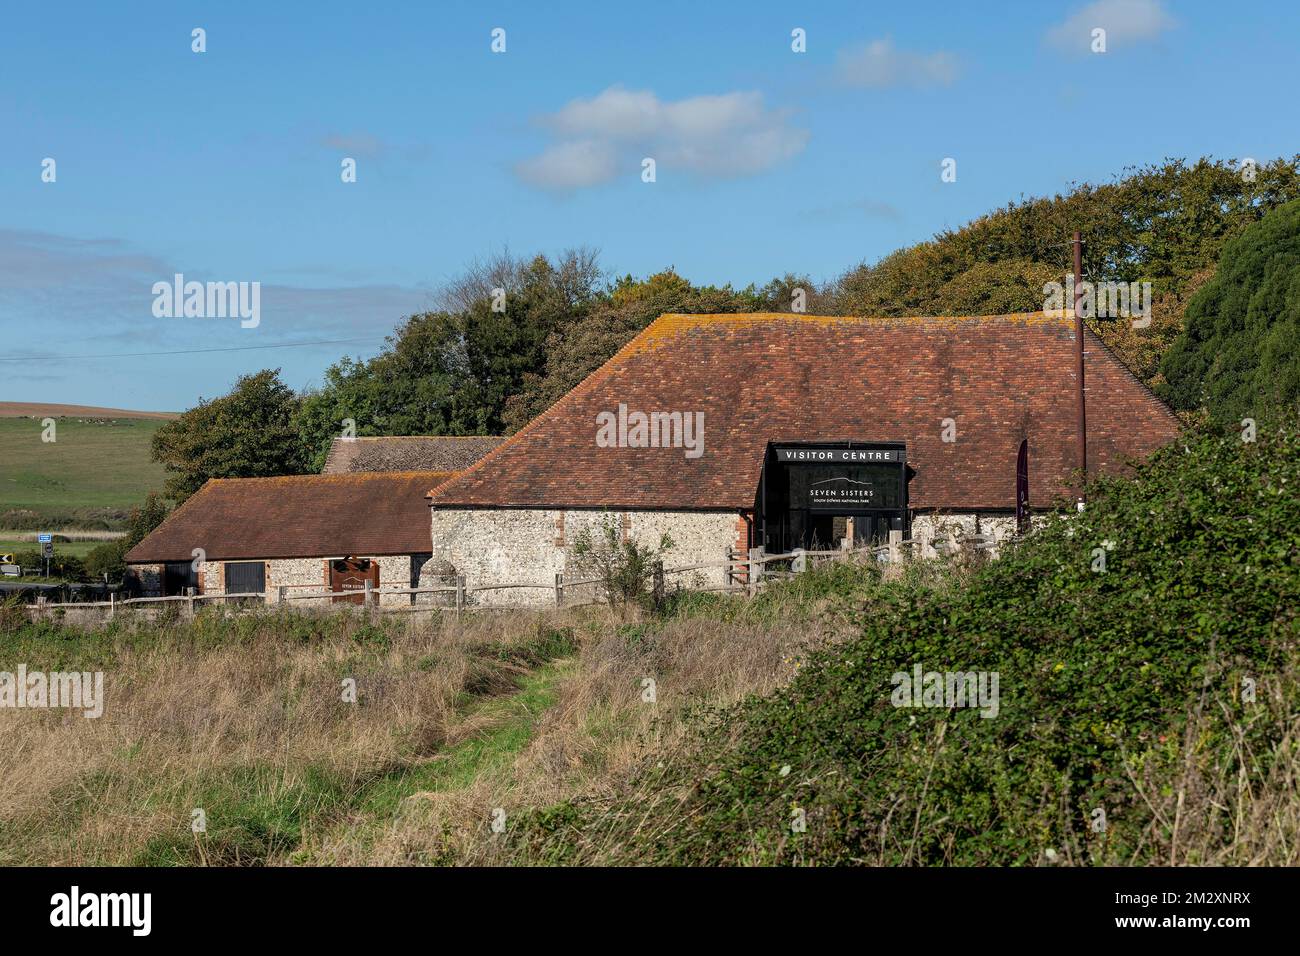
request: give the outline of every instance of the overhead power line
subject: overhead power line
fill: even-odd
[[[372,337],[342,340],[329,340],[248,346],[123,353],[25,355],[21,356],[0,356],[0,361],[16,362],[70,360],[77,359],[116,359],[120,358],[182,355],[208,353],[228,352],[333,345],[352,344],[364,342],[375,342]]]

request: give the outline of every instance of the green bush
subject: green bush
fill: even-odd
[[[88,576],[95,580],[102,580],[106,574],[109,581],[120,581],[125,573],[124,556],[127,550],[125,539],[118,539],[98,545],[88,552],[84,560],[85,569]]]
[[[1168,383],[1163,391],[1178,409],[1206,408],[1215,419],[1235,421],[1264,417],[1267,410],[1280,405],[1294,407],[1300,399],[1300,200],[1279,207],[1225,245],[1217,272],[1192,298],[1187,307],[1184,331],[1166,355],[1162,369]]]
[[[635,604],[648,606],[655,596],[652,592],[653,576],[656,564],[661,563],[666,552],[674,546],[669,535],[663,534],[657,548],[640,544],[630,539],[624,540],[613,516],[605,515],[602,521],[598,540],[586,528],[575,540],[574,552],[581,565],[592,569],[600,580],[603,594],[610,607]]]
[[[82,581],[86,579],[86,568],[81,558],[57,551],[50,559],[49,572],[50,577],[71,581]],[[21,566],[26,576],[43,575],[46,570],[46,562],[40,550],[30,549],[14,553],[15,563]]]

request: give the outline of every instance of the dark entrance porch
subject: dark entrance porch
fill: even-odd
[[[760,539],[768,553],[800,548],[822,550],[839,548],[850,537],[854,547],[886,542],[891,529],[907,533],[907,484],[909,476],[904,443],[783,443],[769,445],[758,500]]]

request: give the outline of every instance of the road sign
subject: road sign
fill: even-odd
[[[38,542],[43,544],[52,542],[52,533],[39,533],[38,536]]]
[[[54,552],[54,548],[53,543],[49,541],[42,542],[42,555],[47,558],[52,556]]]

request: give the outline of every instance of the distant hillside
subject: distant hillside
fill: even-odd
[[[17,402],[0,402],[0,418],[11,417],[83,417],[125,419],[173,419],[179,417],[178,413],[168,412],[142,411],[81,405]]]
[[[0,530],[49,530],[54,528],[119,529],[130,509],[139,504],[148,492],[163,489],[164,468],[151,459],[150,439],[169,414],[70,406],[1,403],[0,408]],[[54,442],[43,441],[42,418],[54,418]],[[56,409],[81,409],[62,413]],[[25,408],[36,412],[10,411]]]

